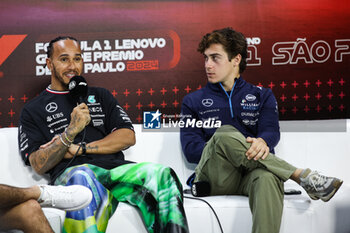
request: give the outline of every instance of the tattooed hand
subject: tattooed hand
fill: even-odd
[[[88,106],[84,103],[82,103],[73,109],[73,110],[71,114],[71,121],[66,131],[67,135],[68,138],[72,139],[88,125],[91,119],[89,112]]]
[[[55,140],[59,138],[59,135],[54,136],[51,140],[52,141],[47,142],[47,143],[40,146],[40,149],[45,149],[55,142]]]

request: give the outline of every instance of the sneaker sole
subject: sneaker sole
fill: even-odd
[[[324,197],[321,197],[320,199],[325,202],[328,202],[335,194],[339,189],[341,186],[343,182],[342,180],[336,180],[333,185],[334,185],[334,190],[328,195]]]
[[[312,200],[319,200],[320,198],[311,194],[307,193]]]

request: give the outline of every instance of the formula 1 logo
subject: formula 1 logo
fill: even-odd
[[[2,65],[5,60],[9,57],[18,46],[25,38],[28,35],[3,35],[0,39],[0,66]]]

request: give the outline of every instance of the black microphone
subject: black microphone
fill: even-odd
[[[209,182],[205,181],[197,181],[199,182],[195,182],[192,184],[191,191],[193,196],[200,197],[208,196],[210,195],[211,187]]]
[[[85,102],[85,99],[87,95],[88,87],[86,80],[81,76],[75,76],[71,78],[71,79],[68,86],[69,92],[72,98],[77,101],[78,104]]]

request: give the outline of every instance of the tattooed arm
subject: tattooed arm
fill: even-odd
[[[84,129],[86,125],[88,125],[90,121],[90,116],[88,108],[86,104],[82,103],[73,109],[71,116],[71,121],[65,132],[61,134],[61,138],[56,137],[50,142],[45,146],[40,147],[38,150],[33,152],[29,157],[29,161],[34,170],[39,174],[43,174],[58,164],[64,157],[68,150],[69,141],[67,141],[66,137],[71,141],[73,141],[76,135]]]
[[[52,168],[61,161],[68,149],[68,147],[64,146],[61,142],[60,140],[55,140],[52,144],[45,149],[40,149],[32,153],[29,158],[29,161],[34,170],[39,174],[43,174]]]
[[[99,140],[89,143],[86,145],[87,153],[102,154],[108,154],[117,152],[126,148],[132,146],[136,143],[135,134],[133,130],[125,128],[123,128],[114,131],[101,140]]]
[[[115,153],[124,149],[128,147],[132,146],[136,143],[135,134],[133,130],[125,128],[121,128],[114,131],[102,139],[95,141],[86,144],[86,154],[110,154]],[[72,144],[70,148],[69,149],[69,153],[72,157],[78,149],[79,145]],[[79,149],[78,155],[82,155],[82,148]]]

